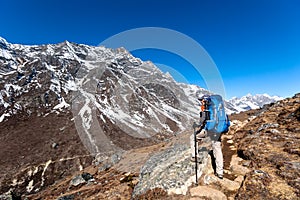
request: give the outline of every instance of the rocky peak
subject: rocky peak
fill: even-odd
[[[0,37],[0,48],[3,49],[7,49],[8,47],[8,43],[4,38]]]

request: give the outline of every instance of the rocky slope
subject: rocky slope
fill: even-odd
[[[155,145],[130,150],[121,155],[115,163],[111,160],[96,163],[74,174],[36,194],[27,195],[29,199],[47,198],[52,199],[299,199],[299,153],[300,93],[292,98],[285,99],[277,103],[266,106],[262,109],[249,111],[245,113],[236,114],[231,116],[232,124],[230,132],[222,136],[225,175],[223,181],[214,176],[214,163],[211,157],[209,138],[200,145],[205,149],[201,154],[203,159],[199,165],[199,186],[195,186],[194,163],[190,161],[189,138],[192,131],[187,131],[168,140]]]
[[[245,176],[245,180],[237,196],[238,199],[252,199],[256,198],[265,199],[299,199],[300,193],[300,173],[300,160],[299,156],[300,148],[300,117],[299,113],[300,107],[300,93],[291,98],[286,99],[274,104],[260,114],[236,132],[234,139],[238,145],[238,155],[243,158],[250,161],[250,165],[253,170]]]

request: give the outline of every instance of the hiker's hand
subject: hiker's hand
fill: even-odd
[[[204,129],[199,129],[197,132],[197,138],[203,138],[207,137],[207,131]]]

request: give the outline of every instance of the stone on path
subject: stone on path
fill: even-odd
[[[211,188],[207,186],[199,186],[191,189],[190,192],[191,196],[195,196],[209,198],[215,200],[227,200],[227,198],[225,194],[218,190]]]

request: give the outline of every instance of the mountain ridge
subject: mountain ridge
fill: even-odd
[[[264,105],[277,102],[278,101],[283,99],[282,97],[276,96],[271,96],[265,93],[266,94],[257,94],[253,95],[249,93],[248,94],[239,98],[237,97],[233,97],[227,101],[226,100],[226,104],[228,111],[226,111],[230,114],[235,113],[244,112],[249,110],[262,108]]]
[[[24,65],[35,65],[35,62],[44,62],[46,61],[38,61],[40,56],[60,57],[61,59],[70,60],[74,60],[68,65],[75,65],[76,69],[61,70],[60,73],[67,73],[68,78],[64,80],[60,80],[62,74],[56,75],[59,79],[55,79],[54,75],[56,67],[46,64],[45,68],[52,73],[50,81],[53,81],[53,90],[57,89],[64,90],[65,93],[76,90],[76,85],[74,81],[74,74],[76,70],[81,69],[82,58],[87,57],[89,62],[84,64],[88,65],[93,62],[92,60],[98,59],[97,62],[106,62],[105,60],[113,59],[113,55],[117,56],[119,51],[119,56],[131,57],[132,64],[137,66],[141,64],[150,66],[153,65],[153,69],[160,71],[160,76],[164,77],[163,80],[169,80],[174,83],[175,83],[174,79],[168,74],[163,73],[149,61],[143,62],[139,59],[135,58],[124,48],[120,48],[116,50],[106,49],[103,47],[97,47],[73,43],[66,41],[57,44],[37,45],[29,45],[9,44],[5,39],[1,39],[1,43],[2,45],[0,57],[6,61],[6,67],[1,67],[0,76],[3,77],[12,73],[18,73],[18,77],[22,79]],[[251,108],[258,108],[256,105],[249,106],[249,100],[246,99],[247,102],[242,102],[243,96],[240,100],[232,99],[227,102],[227,110],[229,114],[236,112],[244,111]],[[31,74],[26,80],[30,82],[36,73],[36,69],[33,68]],[[63,82],[65,81],[64,86],[60,88],[55,87],[55,81],[59,83],[59,81]],[[14,56],[23,51],[25,54],[22,59],[21,57],[15,58]],[[36,59],[31,59],[32,64],[28,61],[22,60],[25,57],[35,57]],[[210,93],[198,86],[197,90],[204,93]],[[3,102],[3,98],[0,98],[0,102],[7,107],[7,102]],[[38,50],[43,51],[42,55],[35,55]],[[195,104],[196,94],[188,94],[195,96],[191,99]],[[177,83],[178,87],[188,87],[183,84]],[[8,116],[7,112],[6,114],[1,116],[1,120]],[[60,96],[59,91],[53,92]],[[267,102],[259,103],[259,107],[263,104]],[[12,88],[17,91],[21,88]],[[273,101],[268,100],[267,103],[271,103]],[[196,87],[190,85],[191,89]],[[100,53],[100,57],[95,54]],[[6,85],[9,87],[14,85]],[[176,90],[173,86],[172,90]],[[54,62],[60,62],[59,60]],[[55,65],[56,63],[50,63]],[[65,101],[63,98],[61,101]],[[65,102],[69,104],[71,102]]]

